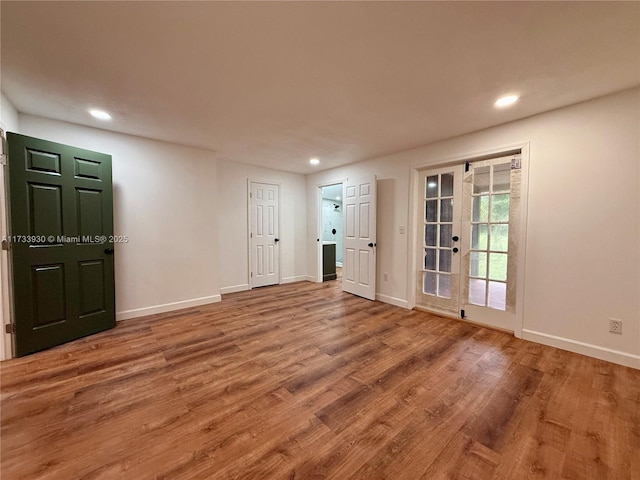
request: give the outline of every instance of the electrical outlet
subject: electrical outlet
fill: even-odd
[[[610,333],[612,333],[621,334],[622,332],[622,321],[623,320],[610,318],[609,321],[609,329]]]

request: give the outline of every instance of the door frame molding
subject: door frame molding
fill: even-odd
[[[348,180],[348,177],[341,177],[343,178],[332,181],[328,181],[316,184],[316,231],[316,272],[315,283],[323,283],[322,248],[322,188],[328,186],[342,184]],[[344,230],[343,232],[343,247],[344,245]]]
[[[0,361],[10,359],[15,357],[14,335],[6,332],[6,326],[12,323],[13,313],[12,305],[13,291],[11,279],[10,256],[8,251],[4,250],[0,250],[0,323],[1,329]],[[6,164],[0,167],[0,240],[5,240],[9,235],[8,196]],[[0,153],[8,156],[6,137],[6,131],[0,128]]]
[[[252,266],[251,261],[251,198],[250,196],[252,183],[259,183],[277,186],[278,188],[278,217],[277,221],[278,227],[278,236],[281,237],[281,217],[280,213],[281,205],[281,182],[262,181],[251,177],[247,177],[247,189],[246,193],[247,205],[247,231],[246,235],[247,241],[247,286],[249,291],[253,288],[251,284],[251,270]],[[279,241],[278,250],[278,285],[282,284],[282,263],[281,256],[282,249],[280,248],[282,241]]]
[[[420,170],[433,169],[457,165],[470,161],[475,161],[513,154],[518,150],[521,154],[521,173],[522,177],[521,192],[521,216],[518,228],[519,242],[519,250],[517,264],[516,306],[514,331],[514,335],[518,338],[523,338],[524,318],[524,297],[526,254],[529,178],[530,156],[530,140],[513,143],[437,159],[432,162],[418,164],[410,166],[409,199],[409,236],[407,264],[408,308],[413,309],[416,305],[416,292],[417,284],[415,272],[417,261],[417,231],[420,219],[418,216],[417,197],[419,190],[418,179]]]

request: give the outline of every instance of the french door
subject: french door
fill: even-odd
[[[419,199],[422,219],[418,229],[419,260],[417,281],[416,306],[443,313],[456,315],[471,321],[510,331],[515,329],[517,267],[521,184],[520,154],[473,162],[451,167],[421,171],[419,175]]]
[[[419,235],[418,245],[420,245],[418,275],[417,281],[418,289],[416,299],[417,305],[456,315],[459,310],[460,284],[460,245],[462,204],[461,200],[463,166],[420,172],[421,212],[421,225],[418,229]]]

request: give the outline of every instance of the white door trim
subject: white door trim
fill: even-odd
[[[9,262],[10,262],[9,252],[4,250],[0,250],[0,325],[1,329],[0,354],[0,361],[12,358],[14,358],[13,345],[13,335],[6,332],[6,326],[11,323],[12,315],[12,287],[11,283]],[[0,166],[0,240],[7,238],[9,229],[8,222],[8,191],[6,187],[6,170],[5,166]],[[6,135],[4,130],[0,128],[0,153],[4,155],[7,151],[6,146]]]
[[[417,230],[420,224],[418,216],[419,210],[416,206],[417,201],[419,170],[440,168],[463,163],[467,161],[475,161],[500,156],[505,156],[520,150],[522,158],[521,173],[521,220],[519,226],[519,251],[517,269],[516,307],[516,317],[514,327],[514,335],[518,338],[522,338],[524,326],[524,297],[526,253],[529,175],[530,153],[530,141],[523,141],[514,143],[439,159],[433,162],[417,164],[410,167],[410,177],[409,192],[410,196],[409,209],[409,250],[407,270],[407,282],[408,288],[407,297],[409,301],[408,308],[413,309],[416,305],[416,293],[417,285],[415,271],[415,267],[417,260]]]
[[[277,221],[278,225],[278,235],[281,237],[280,201],[281,197],[281,183],[277,182],[263,181],[255,178],[247,177],[247,184],[246,196],[247,202],[247,229],[246,233],[247,243],[247,283],[249,290],[252,288],[251,281],[252,262],[251,258],[251,198],[250,196],[252,183],[259,183],[271,185],[278,187],[278,217]],[[278,264],[278,284],[282,283],[281,259],[282,255],[282,249],[280,248],[282,244],[282,240],[281,238],[278,247],[279,251],[277,260]]]

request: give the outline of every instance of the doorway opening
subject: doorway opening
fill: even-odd
[[[322,281],[327,281],[334,280],[341,277],[343,261],[343,204],[342,200],[343,188],[342,183],[338,183],[321,187],[321,227],[320,232],[321,236],[320,240],[322,245]]]

